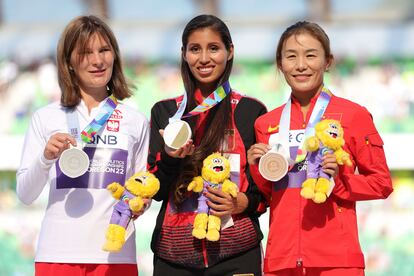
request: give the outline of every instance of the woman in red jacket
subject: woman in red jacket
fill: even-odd
[[[186,95],[161,101],[153,106],[151,113],[150,153],[148,159],[149,168],[158,178],[161,184],[160,191],[152,198],[162,202],[152,239],[151,247],[154,253],[154,275],[253,275],[261,275],[261,253],[260,242],[263,237],[259,227],[257,210],[263,198],[256,185],[251,179],[246,160],[246,150],[255,143],[254,126],[255,119],[266,112],[265,106],[256,100],[241,95],[231,88],[228,81],[232,69],[234,48],[228,28],[219,18],[211,15],[201,15],[190,20],[183,31],[182,40],[181,71]],[[238,185],[237,197],[233,198],[220,190],[209,189],[206,195],[211,214],[220,217],[226,224],[222,223],[219,241],[195,238],[192,234],[194,220],[197,214],[197,194],[186,190],[193,177],[200,175],[202,162],[207,156],[216,151],[222,152],[231,162],[231,180]],[[161,135],[171,119],[182,119],[190,124],[193,136],[185,145],[175,150],[166,147]],[[219,98],[214,92],[219,90],[223,92]]]
[[[359,243],[355,205],[358,200],[385,199],[393,191],[389,169],[386,163],[382,140],[375,127],[370,113],[362,106],[332,94],[323,82],[324,74],[333,63],[333,56],[330,49],[329,39],[323,29],[315,23],[299,22],[287,28],[282,35],[277,46],[276,59],[277,67],[283,74],[291,90],[291,96],[287,103],[258,118],[255,124],[257,143],[248,150],[248,160],[253,178],[270,203],[270,225],[264,264],[265,275],[311,275],[336,276],[364,275],[364,258]],[[300,195],[301,186],[306,177],[306,160],[300,160],[304,137],[318,121],[325,119],[339,120],[344,130],[345,149],[350,155],[352,166],[339,166],[339,170],[329,162],[324,171],[334,176],[335,186],[325,202],[318,204]],[[264,180],[258,169],[258,160],[269,150],[270,146],[285,141],[290,152],[290,159],[297,161],[283,178],[275,182]]]

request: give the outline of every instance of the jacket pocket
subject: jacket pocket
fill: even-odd
[[[371,164],[381,160],[380,157],[384,155],[383,149],[383,145],[384,145],[383,141],[379,134],[380,133],[372,133],[374,134],[369,134],[365,136],[365,143],[364,148],[368,151],[370,160],[369,160]]]
[[[379,147],[382,147],[384,144],[382,139],[379,134],[380,133],[372,133],[374,134],[369,134],[365,136],[365,141],[367,145],[375,146]]]

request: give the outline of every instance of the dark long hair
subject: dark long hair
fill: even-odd
[[[193,155],[186,157],[183,161],[178,180],[175,187],[174,200],[175,204],[179,206],[181,202],[185,199],[185,195],[188,184],[191,182],[194,176],[200,175],[203,160],[210,154],[215,151],[220,150],[225,138],[226,129],[231,126],[231,101],[229,95],[224,100],[209,111],[206,121],[203,137],[196,149]],[[233,46],[232,40],[229,29],[223,21],[217,17],[212,15],[199,15],[188,22],[184,29],[182,37],[181,74],[188,100],[186,111],[192,110],[196,105],[194,93],[197,87],[195,78],[191,72],[188,63],[184,60],[184,56],[187,49],[188,39],[193,32],[202,29],[208,28],[219,34],[222,41],[225,46],[227,51],[230,51]],[[229,79],[233,64],[233,56],[226,64],[225,70],[221,76],[216,82],[216,88]],[[195,137],[195,133],[194,129],[197,121],[197,116],[188,119],[193,131],[193,137]]]
[[[79,47],[78,52],[84,53],[88,43],[94,34],[99,34],[110,46],[114,54],[114,62],[112,75],[108,85],[109,91],[111,91],[116,98],[121,100],[130,96],[131,94],[130,86],[126,82],[123,72],[119,47],[115,36],[109,26],[101,19],[92,15],[87,16],[79,16],[70,21],[61,35],[57,48],[57,58],[58,80],[61,91],[61,104],[66,107],[75,107],[81,100],[80,88],[78,83],[78,79],[70,64],[71,56],[74,50]],[[82,53],[77,61],[78,63],[83,57]]]

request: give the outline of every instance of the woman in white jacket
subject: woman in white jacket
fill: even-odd
[[[81,271],[86,271],[88,275],[137,275],[135,240],[134,228],[129,230],[130,234],[121,252],[113,254],[101,250],[105,240],[105,231],[109,222],[114,200],[105,187],[115,181],[123,184],[135,171],[145,170],[148,145],[148,121],[142,114],[117,101],[129,97],[131,93],[123,74],[120,53],[116,39],[110,28],[100,19],[94,16],[81,16],[72,20],[66,27],[60,38],[57,50],[57,60],[59,84],[62,93],[60,102],[53,103],[35,112],[25,138],[20,168],[17,173],[17,195],[23,203],[30,204],[38,197],[48,182],[50,183],[48,203],[41,229],[35,259],[35,267],[36,275],[77,275]],[[71,155],[64,164],[62,153],[74,146],[78,149],[79,159]],[[86,163],[85,170],[81,172],[80,165]]]

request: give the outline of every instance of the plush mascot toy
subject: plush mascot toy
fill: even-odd
[[[188,186],[188,191],[193,191],[199,193],[197,214],[194,221],[192,235],[200,240],[205,238],[210,241],[218,241],[220,237],[221,218],[210,214],[209,213],[209,208],[207,204],[207,198],[202,194],[207,191],[207,187],[211,187],[216,189],[220,189],[224,192],[229,194],[233,197],[237,197],[238,187],[237,185],[229,180],[230,174],[230,162],[223,156],[219,153],[213,153],[204,160],[202,169],[201,176],[194,177],[193,181]]]
[[[308,152],[307,158],[308,162],[307,167],[307,179],[303,182],[301,191],[300,193],[304,198],[311,199],[316,203],[322,203],[326,201],[330,186],[329,175],[323,172],[322,167],[322,157],[328,153],[334,153],[336,160],[339,165],[344,165],[353,166],[349,156],[350,155],[341,148],[345,143],[343,136],[343,130],[339,121],[326,119],[328,120],[323,120],[316,124],[315,129],[315,135],[307,138],[305,142],[306,149]]]
[[[106,233],[106,242],[103,247],[103,250],[110,252],[119,252],[122,248],[125,242],[126,229],[134,212],[140,212],[144,206],[143,198],[152,198],[159,189],[160,185],[159,180],[152,174],[148,172],[138,172],[132,176],[126,181],[125,186],[123,186],[116,182],[111,183],[107,188],[115,199],[119,200],[114,207],[109,226]]]

